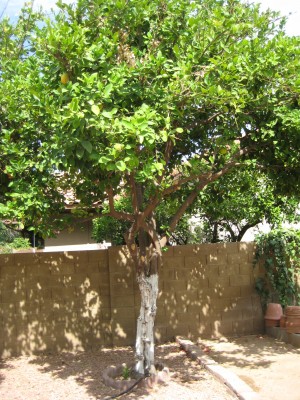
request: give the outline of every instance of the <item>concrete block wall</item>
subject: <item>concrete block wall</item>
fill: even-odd
[[[257,268],[253,268],[254,245],[250,243],[222,243],[218,244],[204,244],[196,246],[180,246],[170,248],[164,256],[164,263],[160,281],[161,289],[158,304],[158,313],[156,327],[156,336],[158,340],[168,340],[176,335],[183,335],[195,340],[199,337],[216,337],[224,335],[231,335],[251,333],[260,333],[264,331],[263,318],[260,300],[254,289],[254,283],[256,275],[260,275],[261,271]]]
[[[0,256],[0,356],[4,357],[13,355],[28,354],[44,351],[83,350],[98,347],[100,343],[107,346],[111,345],[111,323],[110,285],[108,270],[108,253],[104,251],[91,252],[47,253],[20,253]]]
[[[24,253],[0,255],[0,356],[4,357],[13,355],[28,354],[44,351],[83,350],[109,346],[133,345],[135,340],[136,320],[139,314],[140,298],[132,263],[125,247],[112,247],[107,250],[49,253]],[[160,284],[155,332],[156,341],[160,342],[171,340],[176,335],[183,335],[191,338],[263,332],[263,317],[259,299],[254,288],[255,274],[260,274],[259,270],[253,269],[252,261],[254,249],[253,244],[243,243],[222,243],[171,247],[164,253],[163,266],[160,271]]]

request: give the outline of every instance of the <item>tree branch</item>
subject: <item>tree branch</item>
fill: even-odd
[[[136,221],[135,220],[133,215],[128,213],[123,212],[119,212],[115,210],[114,201],[114,196],[113,189],[110,187],[106,189],[107,195],[108,193],[109,207],[110,211],[107,213],[106,213],[102,215],[109,216],[110,216],[120,220],[124,220],[132,222]]]

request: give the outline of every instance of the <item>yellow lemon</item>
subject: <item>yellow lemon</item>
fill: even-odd
[[[63,84],[67,84],[69,81],[69,75],[67,73],[63,73],[61,76],[61,83]]]

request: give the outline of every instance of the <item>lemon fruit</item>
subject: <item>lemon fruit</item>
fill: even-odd
[[[61,76],[61,83],[63,84],[67,84],[69,81],[69,75],[67,73],[63,73]]]

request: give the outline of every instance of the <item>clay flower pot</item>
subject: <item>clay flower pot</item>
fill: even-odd
[[[270,326],[279,326],[281,317],[282,317],[283,313],[283,311],[281,305],[277,303],[269,303],[267,306],[267,308],[265,316],[265,324],[267,327]]]
[[[300,306],[287,306],[285,311],[286,317],[286,331],[289,333],[300,333]]]

